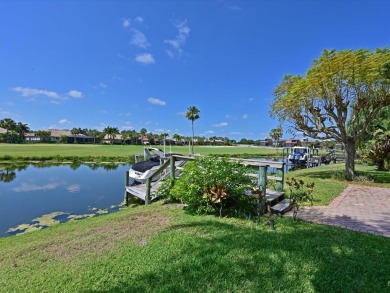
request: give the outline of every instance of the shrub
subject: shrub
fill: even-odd
[[[156,192],[156,197],[161,199],[165,199],[168,202],[175,202],[179,200],[174,196],[172,195],[171,191],[174,185],[175,180],[173,178],[169,177],[167,178],[166,178],[162,184],[158,189]]]
[[[287,186],[288,185],[290,193],[290,198],[293,209],[293,218],[296,219],[298,212],[300,207],[303,202],[308,201],[313,205],[313,200],[314,200],[312,195],[314,187],[314,182],[306,184],[306,191],[305,188],[305,184],[303,180],[299,180],[293,177],[290,179],[292,180],[288,179],[286,181]]]
[[[249,170],[238,162],[231,162],[226,158],[220,159],[212,155],[211,157],[199,158],[192,162],[186,164],[183,170],[182,176],[178,179],[169,194],[178,199],[183,203],[188,205],[187,210],[192,213],[199,214],[218,214],[221,218],[222,215],[229,216],[246,216],[249,212],[253,212],[253,200],[245,194],[245,191],[253,187],[250,177],[246,176]]]

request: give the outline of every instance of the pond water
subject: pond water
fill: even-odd
[[[27,165],[15,167],[7,166],[0,166],[0,237],[8,236],[39,229],[62,222],[96,216],[102,214],[115,211],[122,207],[124,199],[124,189],[125,173],[131,165],[93,165],[65,165],[49,166]]]

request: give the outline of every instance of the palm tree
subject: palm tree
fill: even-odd
[[[121,132],[122,146],[129,137],[129,133],[128,130],[122,130]]]
[[[0,127],[4,128],[5,130],[6,128],[6,134],[7,132],[8,134],[9,130],[14,130],[16,126],[16,122],[12,119],[10,118],[6,118],[1,120],[0,121]]]
[[[44,141],[51,136],[51,131],[49,130],[39,130],[34,133],[34,136],[39,137],[41,142],[45,142]]]
[[[81,128],[72,128],[71,130],[71,134],[74,135],[74,139],[73,142],[76,143],[76,138],[77,134],[80,134],[81,132]]]
[[[100,133],[101,135],[100,131],[99,131],[96,129],[92,129],[88,131],[88,135],[92,136],[94,140],[93,144],[94,143],[95,145],[96,141],[96,138],[99,137]]]
[[[17,123],[15,128],[18,133],[19,137],[19,140],[22,141],[24,140],[24,137],[27,132],[31,130],[30,129],[27,124],[24,124],[20,122]]]
[[[200,118],[199,112],[200,114],[199,108],[198,110],[196,106],[192,106],[188,108],[186,113],[185,115],[187,119],[191,120],[192,124],[192,141],[191,154],[195,153],[194,152],[193,148],[194,142],[194,121]]]
[[[104,128],[103,133],[104,133],[109,137],[110,141],[110,142],[112,145],[116,134],[119,134],[119,129],[117,127],[113,127],[107,126],[108,127]]]
[[[146,135],[147,131],[147,129],[146,128],[142,128],[140,131],[141,139],[141,144],[145,143],[143,142],[145,141],[143,141]]]
[[[283,134],[283,131],[281,126],[277,127],[279,128],[273,129],[271,130],[270,135],[273,140],[273,143],[276,148],[277,155],[278,157],[278,143]],[[276,140],[276,144],[275,146],[275,142]]]

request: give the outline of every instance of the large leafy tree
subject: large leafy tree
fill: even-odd
[[[350,50],[325,50],[319,58],[315,60],[305,76],[286,75],[274,91],[274,100],[271,106],[270,114],[289,124],[292,128],[314,139],[333,139],[345,145],[345,170],[347,179],[353,179],[355,168],[354,159],[356,151],[355,144],[365,133],[370,121],[376,118],[381,108],[390,104],[390,51],[386,49],[377,49],[375,52],[361,49],[356,51]]]
[[[186,114],[185,115],[187,119],[191,120],[192,124],[192,143],[191,152],[193,155],[194,151],[193,147],[194,145],[194,121],[200,118],[200,114],[199,116],[200,110],[195,106],[190,106],[187,110]]]

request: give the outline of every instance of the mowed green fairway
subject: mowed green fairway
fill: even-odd
[[[100,157],[126,157],[144,153],[143,152],[143,146],[139,145],[102,145],[98,144],[94,145],[86,144],[0,144],[0,156],[25,157],[37,157],[60,156],[78,156],[83,157],[87,156]],[[203,155],[217,154],[218,155],[234,155],[251,154],[259,156],[272,156],[276,155],[276,150],[271,148],[228,146],[194,146],[194,152]],[[166,146],[166,152],[171,152],[186,155],[190,154],[188,146]],[[154,146],[162,149],[165,147],[160,145],[158,146]]]

